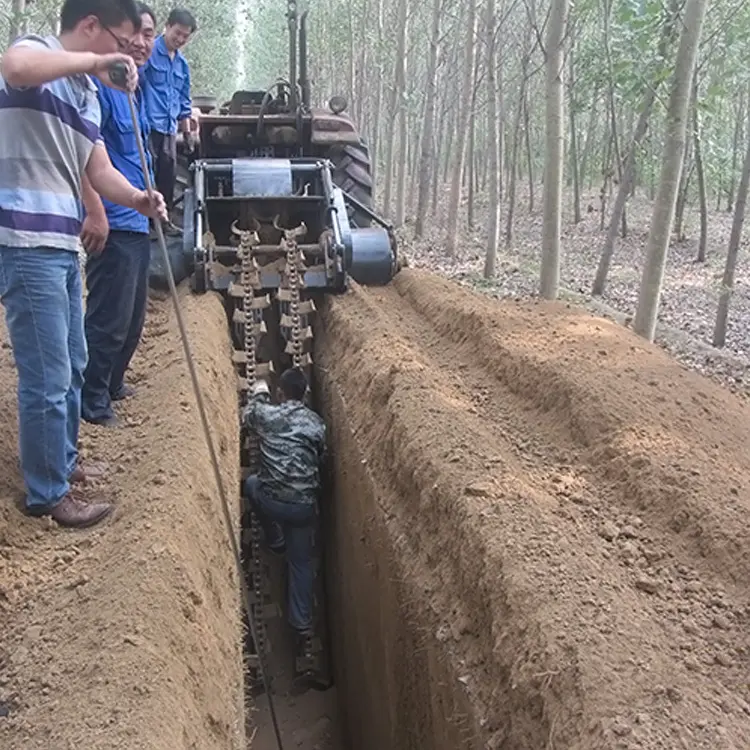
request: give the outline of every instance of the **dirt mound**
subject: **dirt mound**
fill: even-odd
[[[0,409],[7,416],[0,433],[6,468],[0,478],[0,745],[8,750],[137,749],[244,748],[242,709],[241,627],[237,585],[208,458],[170,303],[151,302],[147,330],[133,370],[138,397],[118,408],[125,426],[116,432],[84,427],[81,441],[84,457],[109,461],[111,472],[100,488],[116,499],[116,516],[101,528],[79,532],[64,531],[49,521],[24,518],[17,509],[23,484],[16,469],[15,374],[6,342],[0,354]],[[236,390],[224,313],[215,296],[184,298],[184,309],[230,497],[237,485]]]
[[[750,748],[750,692],[748,684],[748,512],[750,508],[750,408],[741,400],[678,364],[628,331],[563,304],[497,303],[422,272],[403,271],[390,288],[360,290],[327,302],[317,354],[323,396],[337,447],[337,499],[332,512],[334,595],[339,616],[336,636],[348,657],[339,675],[355,747],[514,748],[521,750],[607,748]],[[371,718],[367,706],[391,706]],[[375,590],[378,596],[356,598],[357,592]]]

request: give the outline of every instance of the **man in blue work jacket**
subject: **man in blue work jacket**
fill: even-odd
[[[86,267],[87,301],[85,319],[85,332],[89,357],[84,376],[81,415],[88,422],[105,426],[115,426],[118,422],[111,403],[131,395],[132,389],[124,383],[124,375],[140,340],[146,313],[150,251],[148,218],[131,209],[103,200],[85,183],[83,199],[87,212],[80,238],[88,254]],[[140,85],[134,96],[138,118],[138,130],[134,127],[127,95],[97,83],[101,112],[101,134],[112,164],[134,187],[144,189],[146,185],[141,164],[137,139],[141,137],[150,169],[151,161],[147,146],[149,125],[145,110],[144,93]],[[153,10],[138,1],[136,6],[141,19],[141,29],[132,39],[129,52],[139,70],[147,61],[154,45],[156,25]]]
[[[143,70],[147,111],[151,128],[150,141],[154,162],[154,167],[157,189],[164,197],[168,210],[173,206],[176,171],[176,145],[178,128],[188,136],[192,109],[190,76],[189,65],[180,50],[185,46],[196,29],[196,20],[190,12],[184,9],[176,9],[171,11],[163,34],[156,39],[152,53]]]

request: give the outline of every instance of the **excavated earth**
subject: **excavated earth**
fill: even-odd
[[[445,750],[742,749],[750,747],[749,625],[750,559],[750,407],[717,385],[685,369],[629,331],[564,304],[499,303],[426,273],[404,270],[387,289],[361,289],[324,301],[316,334],[316,396],[330,428],[335,487],[323,507],[334,663],[347,746],[359,750]],[[0,352],[0,399],[5,414],[0,441],[8,460],[0,482],[0,745],[11,750],[244,748],[237,583],[169,304],[155,300],[135,370],[139,394],[122,408],[126,427],[113,432],[86,429],[81,443],[88,458],[109,460],[113,470],[100,488],[115,496],[117,516],[98,530],[71,533],[20,515],[15,440],[15,387],[8,345]],[[225,318],[216,298],[184,296],[183,302],[228,486],[237,481],[236,397]],[[271,750],[259,735],[252,748]],[[331,750],[316,741],[303,750]]]
[[[734,750],[750,747],[749,625],[750,552],[750,408],[725,390],[686,370],[629,331],[563,304],[496,303],[429,274],[406,270],[388,288],[360,290],[327,303],[318,353],[322,405],[330,417],[336,449],[337,490],[331,523],[334,636],[346,658],[339,660],[339,692],[350,697],[344,708],[354,748],[574,750],[613,748],[704,748]]]
[[[85,459],[110,462],[108,478],[88,491],[108,494],[117,504],[115,516],[100,527],[85,531],[65,531],[50,521],[25,518],[17,509],[24,489],[17,469],[15,375],[4,326],[0,331],[0,409],[3,414],[0,442],[5,459],[0,478],[0,746],[5,750],[239,750],[244,747],[241,625],[238,586],[211,470],[170,303],[158,300],[150,304],[148,327],[133,370],[137,397],[118,408],[125,425],[118,430],[84,427],[80,445]],[[236,498],[238,442],[235,380],[224,311],[217,296],[186,297],[182,306],[201,377],[216,444],[230,496]]]

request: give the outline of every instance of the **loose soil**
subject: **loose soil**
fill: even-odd
[[[109,461],[110,473],[96,488],[116,501],[115,516],[101,527],[86,531],[67,531],[48,520],[27,519],[18,511],[24,488],[17,468],[15,375],[5,329],[0,329],[0,410],[6,415],[0,430],[0,445],[6,459],[0,482],[0,746],[7,750],[113,750],[244,749],[241,625],[237,582],[212,473],[169,301],[151,301],[145,338],[132,368],[137,397],[117,407],[125,422],[121,430],[83,427],[81,451],[84,458]],[[237,498],[238,469],[237,396],[225,315],[217,296],[183,296],[183,307],[230,498]]]
[[[339,692],[348,697],[345,720],[356,748],[515,748],[519,750],[611,748],[750,748],[750,687],[747,682],[750,551],[750,409],[745,401],[683,366],[623,328],[565,304],[499,303],[424,272],[405,270],[389,288],[360,290],[326,302],[317,352],[322,402],[330,417],[336,453],[337,492],[331,515],[334,636],[346,657],[339,661]]]

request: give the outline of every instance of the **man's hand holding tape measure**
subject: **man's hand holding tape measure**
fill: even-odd
[[[103,55],[94,55],[90,74],[98,78],[105,86],[129,93],[134,92],[138,85],[138,71],[132,58],[126,54],[115,53]]]

